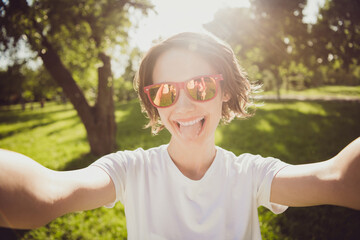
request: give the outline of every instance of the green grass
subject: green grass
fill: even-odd
[[[230,125],[220,125],[216,133],[216,144],[237,154],[248,152],[265,156],[277,157],[287,162],[296,164],[314,162],[330,158],[343,148],[352,140],[360,135],[360,103],[352,102],[305,102],[284,101],[280,102],[267,102],[256,110],[255,116],[245,120],[234,120]],[[71,105],[48,104],[44,109],[37,107],[33,110],[22,111],[17,107],[9,109],[0,109],[0,147],[20,152],[31,157],[49,168],[60,170],[68,170],[86,166],[96,159],[89,151],[84,128]],[[351,239],[355,236],[359,236],[360,215],[358,211],[336,207],[325,206],[319,207],[290,209],[284,214],[276,216],[263,208],[259,208],[262,234],[264,239]],[[16,231],[20,239],[126,239],[126,223],[122,204],[118,203],[113,209],[100,208],[95,210],[68,214],[55,220],[46,226],[38,229],[26,232]],[[167,131],[163,131],[157,136],[151,136],[150,129],[143,129],[146,120],[140,111],[139,104],[135,101],[127,104],[119,104],[116,111],[117,131],[117,141],[119,149],[135,149],[141,146],[145,149],[167,143],[171,137]]]
[[[304,96],[311,97],[309,96],[325,97],[323,96],[330,97],[345,97],[360,98],[360,86],[324,86],[320,87],[307,89],[300,91],[291,90],[287,91],[285,89],[281,89],[280,94],[282,95],[299,96]],[[274,91],[269,91],[265,92],[260,92],[259,95],[274,95],[277,93]]]

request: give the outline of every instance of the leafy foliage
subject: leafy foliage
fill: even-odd
[[[320,11],[317,24],[314,25],[312,31],[314,44],[317,48],[316,52],[317,56],[323,60],[324,64],[340,62],[340,67],[346,68],[348,70],[353,63],[359,65],[360,47],[360,18],[359,14],[360,10],[360,2],[355,0],[332,0],[326,2],[325,6]]]
[[[360,84],[359,73],[360,69],[359,62],[360,23],[359,18],[360,5],[358,1],[352,0],[343,1],[337,0],[327,1],[325,6],[320,12],[318,22],[311,26],[303,22],[303,10],[306,5],[306,1],[299,0],[295,1],[277,0],[252,0],[250,8],[221,9],[217,12],[212,22],[205,24],[205,28],[230,44],[239,58],[240,62],[249,72],[249,76],[253,79],[261,79],[264,84],[265,90],[276,90],[280,94],[280,88],[295,90],[300,90],[311,87],[329,84],[356,85]]]
[[[29,68],[24,64],[16,64],[11,66],[5,71],[0,71],[0,104],[3,105],[16,104],[20,103],[24,104],[27,102],[32,102],[36,101],[44,103],[45,100],[55,100],[56,96],[61,96],[62,92],[61,90],[53,80],[47,71],[42,66],[35,70]]]
[[[305,1],[301,0],[294,1],[278,0],[265,1],[261,0],[252,0],[250,8],[226,9],[220,10],[215,16],[213,21],[205,25],[206,28],[230,44],[234,49],[244,67],[255,65],[257,66],[256,72],[261,71],[267,71],[271,73],[272,77],[275,81],[271,85],[272,88],[279,89],[282,83],[281,79],[282,75],[279,68],[287,69],[292,62],[292,56],[303,37],[306,32],[306,25],[302,23],[302,11],[305,5]]]
[[[47,51],[43,44],[44,36],[59,55],[64,65],[69,69],[77,83],[82,87],[84,91],[94,91],[97,75],[96,68],[101,62],[98,57],[99,53],[107,51],[115,45],[119,45],[123,47],[127,46],[127,31],[131,26],[128,14],[129,9],[134,8],[140,9],[146,14],[146,10],[152,8],[147,1],[106,0],[96,1],[78,1],[63,0],[59,1],[43,0],[32,1],[32,5],[28,5],[25,0],[18,1],[8,1],[8,4],[2,1],[0,6],[1,18],[0,44],[2,44],[4,50],[16,46],[17,41],[22,40],[30,43],[31,48],[36,52],[43,53]]]
[[[43,0],[37,0],[29,3],[25,0],[11,0],[9,1],[0,1],[0,43],[3,49],[10,48],[12,43],[16,43],[21,39],[28,42],[32,49],[42,60],[45,67],[64,92],[76,109],[87,131],[87,135],[92,153],[102,155],[113,151],[116,145],[115,140],[116,125],[114,116],[113,81],[111,66],[111,59],[108,52],[110,48],[117,44],[125,46],[127,42],[127,30],[131,26],[128,16],[129,8],[140,9],[144,14],[153,7],[145,0],[101,0],[97,1],[89,0],[85,1],[81,0],[74,1],[66,0],[55,1]],[[95,89],[95,80],[99,81]]]
[[[25,77],[21,74],[20,70],[22,66],[17,64],[11,67],[10,67],[5,71],[1,71],[0,74],[0,104],[5,104],[13,102],[19,102],[21,96],[22,90],[22,86],[25,79]]]

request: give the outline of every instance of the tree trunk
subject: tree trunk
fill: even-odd
[[[281,98],[280,91],[282,80],[281,81],[281,76],[276,68],[274,71],[275,78],[276,92],[277,100],[280,100]]]
[[[88,132],[88,138],[92,152],[100,155],[106,153],[113,152],[116,148],[116,133],[115,110],[113,98],[113,86],[112,81],[113,81],[111,69],[110,57],[100,52],[99,57],[103,63],[102,67],[98,68],[98,89],[97,100],[93,110],[93,116],[94,122],[91,128]]]
[[[45,99],[43,98],[41,98],[40,102],[41,108],[44,108],[45,104]]]
[[[20,100],[22,111],[25,111],[26,107],[26,102],[24,98],[22,96]]]
[[[114,112],[113,93],[111,71],[110,58],[103,54],[100,55],[104,65],[98,69],[99,77],[98,95],[96,103],[94,107],[90,107],[82,91],[76,83],[71,74],[63,64],[60,58],[49,42],[43,37],[43,46],[47,48],[45,53],[39,53],[46,68],[54,79],[62,88],[64,92],[71,102],[76,110],[86,129],[88,141],[89,141],[91,152],[95,155],[100,156],[114,151],[116,146],[116,126]]]
[[[277,100],[281,100],[280,89],[279,84],[279,80],[277,80],[276,83],[276,94]]]

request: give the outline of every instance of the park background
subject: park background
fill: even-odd
[[[49,168],[59,170],[70,170],[87,166],[101,155],[118,150],[154,147],[169,142],[170,134],[165,131],[152,137],[149,129],[144,129],[147,120],[141,112],[132,81],[142,56],[151,45],[177,32],[184,31],[194,31],[212,34],[230,44],[252,82],[262,85],[262,91],[253,96],[256,106],[251,108],[255,116],[244,120],[234,120],[230,125],[221,125],[216,132],[216,144],[237,154],[246,152],[276,157],[293,164],[309,163],[328,159],[336,154],[351,141],[360,135],[360,2],[355,0],[310,1],[300,0],[199,1],[85,0],[78,1],[62,0],[55,1],[45,0],[9,0],[0,2],[0,147],[23,153]],[[290,208],[283,214],[277,216],[263,208],[258,208],[263,239],[360,239],[360,212],[346,208],[331,206],[318,206],[307,208]],[[100,208],[95,210],[68,214],[39,229],[29,231],[0,229],[0,239],[126,239],[126,221],[122,204],[118,203],[113,209]]]

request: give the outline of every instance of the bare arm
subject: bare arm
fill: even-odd
[[[360,210],[360,138],[357,138],[340,152],[340,153],[331,159],[326,161],[317,163],[291,166],[282,169],[273,180],[271,192],[271,202],[277,203],[289,206],[306,206],[328,204],[343,206]]]
[[[38,227],[44,225],[55,218],[70,212],[81,210],[86,210],[96,208],[111,202],[115,199],[115,192],[113,184],[110,178],[104,171],[97,167],[92,166],[79,170],[63,172],[54,171],[46,168],[36,162],[25,156],[17,153],[0,149],[0,226],[25,229]]]

